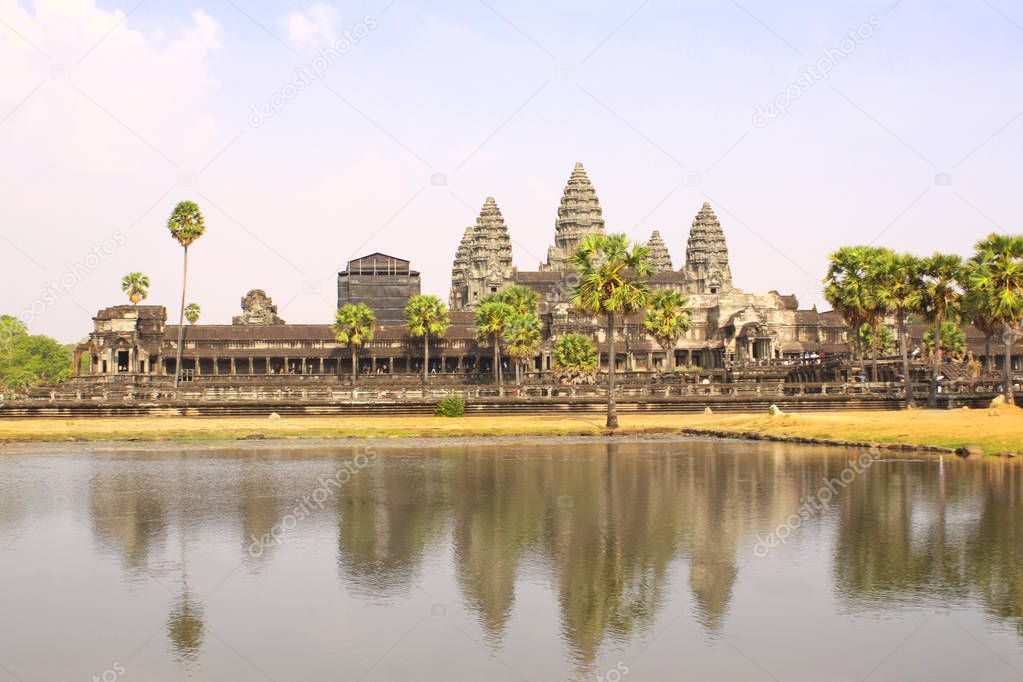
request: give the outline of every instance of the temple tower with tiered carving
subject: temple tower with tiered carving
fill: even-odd
[[[455,310],[471,309],[479,299],[504,288],[512,282],[513,273],[512,258],[512,246],[508,230],[500,210],[493,197],[487,197],[475,224],[466,229],[455,255],[452,271],[452,281],[449,300],[450,307]]]
[[[683,271],[685,275],[687,288],[691,293],[702,294],[715,294],[728,292],[733,288],[726,242],[719,220],[709,204],[705,202],[692,222],[686,250],[686,259]]]
[[[562,196],[555,227],[555,244],[549,248],[546,264],[540,264],[540,272],[562,271],[573,269],[570,260],[577,250],[580,242],[587,234],[604,234],[605,226],[599,200],[582,164],[576,163]]]
[[[645,246],[649,249],[648,263],[651,273],[669,272],[673,270],[672,262],[666,245],[658,231],[654,230]]]

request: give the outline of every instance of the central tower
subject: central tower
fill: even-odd
[[[605,226],[599,200],[582,164],[576,163],[563,193],[559,208],[555,228],[555,244],[549,248],[546,264],[541,264],[539,270],[545,272],[567,270],[572,268],[570,260],[577,250],[580,242],[587,234],[604,234]]]
[[[686,249],[686,258],[684,270],[691,293],[708,294],[725,293],[732,289],[732,278],[730,270],[727,247],[723,231],[719,221],[710,204],[705,202],[693,220]]]

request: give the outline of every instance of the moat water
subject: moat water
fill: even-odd
[[[159,446],[155,449],[44,447],[0,450],[0,680],[277,680],[631,680],[1011,680],[1023,677],[1023,475],[1014,462],[883,456],[865,451],[711,441],[552,442],[376,446]]]

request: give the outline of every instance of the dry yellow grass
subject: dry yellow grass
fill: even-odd
[[[470,416],[454,419],[435,417],[299,417],[278,419],[256,418],[195,418],[173,417],[0,420],[0,441],[129,440],[202,440],[235,439],[253,435],[268,438],[311,438],[420,436],[437,437],[499,435],[598,434],[604,431],[601,414],[571,416]],[[1003,408],[999,416],[990,416],[987,410],[842,412],[812,413],[772,417],[765,414],[621,415],[621,431],[627,433],[657,432],[666,433],[692,429],[876,442],[887,442],[952,447],[979,445],[990,455],[1008,452],[1023,453],[1023,409]]]

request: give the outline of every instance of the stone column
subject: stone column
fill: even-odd
[[[236,361],[236,360],[233,356],[230,360],[230,373],[232,376],[237,374]]]

